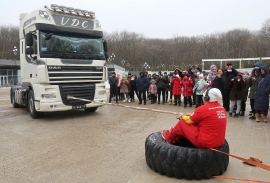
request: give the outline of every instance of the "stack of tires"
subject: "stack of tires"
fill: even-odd
[[[228,166],[229,162],[229,156],[218,152],[213,151],[209,149],[200,149],[193,146],[189,141],[181,139],[182,144],[170,144],[165,141],[162,137],[160,132],[157,132],[150,135],[146,138],[145,145],[145,156],[147,165],[152,169],[162,175],[166,175],[169,177],[175,177],[179,179],[184,178],[189,180],[194,179],[200,180],[201,179],[208,179],[214,176],[222,175],[226,170]],[[220,147],[216,148],[217,150],[229,153],[229,146],[227,141],[225,140],[224,144]]]

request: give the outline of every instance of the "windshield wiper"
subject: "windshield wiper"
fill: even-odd
[[[90,54],[92,55],[88,57],[91,59],[104,59],[106,58],[102,55],[96,54]]]
[[[75,59],[77,58],[81,59],[80,58],[86,59],[86,57],[82,54],[78,55],[74,55],[71,57]]]
[[[52,54],[52,57],[57,58],[69,58],[69,56],[64,53],[60,54],[59,53],[57,54]]]

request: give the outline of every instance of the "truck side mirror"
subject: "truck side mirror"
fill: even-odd
[[[107,51],[106,53],[105,51],[105,55],[106,61],[109,57]]]
[[[31,55],[35,52],[34,51],[32,47],[27,47],[29,48],[26,48],[25,52],[27,55]]]
[[[108,45],[106,40],[104,40],[103,43],[104,48],[104,52],[108,52]]]
[[[32,33],[27,33],[25,36],[25,42],[26,46],[33,46],[33,38]]]

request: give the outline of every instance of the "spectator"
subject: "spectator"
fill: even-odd
[[[260,62],[256,62],[253,66],[253,67],[258,69],[262,66],[264,65]]]
[[[127,76],[128,84],[128,94],[130,102],[129,100],[130,103],[131,100],[131,83],[130,85],[131,77],[132,76],[131,73],[128,73],[128,78]]]
[[[243,74],[243,80],[245,84],[244,86],[245,86],[242,91],[241,109],[239,114],[240,116],[244,116],[245,114],[246,107],[246,103],[248,95],[249,85],[248,72],[245,70],[244,69],[241,73]]]
[[[171,91],[170,83],[170,79],[167,74],[167,72],[164,72],[164,77],[167,81],[165,91],[165,103],[169,102],[168,101],[168,96],[170,89]]]
[[[156,82],[157,81],[157,77],[158,78],[156,73],[153,73],[152,76],[152,80],[153,78]],[[157,95],[153,96],[155,97],[154,101],[157,101]]]
[[[140,76],[137,80],[137,89],[139,93],[138,95],[139,101],[138,105],[139,103],[139,105],[142,104],[142,100],[141,95],[143,95],[144,105],[146,105],[146,91],[148,87],[149,84],[148,81],[147,77],[144,76],[144,72],[140,72]]]
[[[207,81],[208,87],[212,87],[213,83],[214,80],[217,74],[217,69],[216,65],[211,65],[210,68],[210,70],[207,77]]]
[[[249,96],[248,96],[250,99],[251,112],[249,120],[250,119],[256,120],[255,119],[255,112],[254,105],[255,91],[255,87],[256,81],[260,75],[259,70],[258,68],[254,68],[252,71],[250,76],[248,80],[249,81],[248,84],[249,88],[250,86]]]
[[[200,74],[199,77],[199,79],[195,85],[196,91],[196,98],[197,96],[196,103],[196,108],[202,105],[202,98],[204,91],[204,86],[206,85],[206,81],[202,78],[204,78],[203,74]]]
[[[167,85],[168,87],[169,82],[168,78],[166,78],[161,74],[163,73],[159,72],[159,76],[156,81],[158,98],[158,104],[160,104],[160,98],[162,94],[162,104],[165,104],[165,92]]]
[[[157,90],[156,81],[155,80],[151,80],[151,83],[148,89],[148,93],[152,96],[150,97],[151,99],[151,104],[153,104],[157,101],[155,99],[157,98],[155,97],[157,94]]]
[[[176,106],[178,102],[179,107],[180,105],[181,107],[181,79],[179,75],[177,73],[177,76],[174,72],[173,77],[171,81],[172,87],[172,93],[174,96],[174,106]]]
[[[169,87],[170,91],[169,89],[170,93],[169,105],[172,105],[172,94],[173,96],[172,92],[173,93],[172,89],[173,91],[173,86],[171,80],[172,82],[173,77],[175,77],[175,73],[170,72],[170,76],[169,77],[170,81],[169,85],[171,85]],[[180,100],[181,102],[181,98],[180,96]]]
[[[128,94],[129,93],[128,88],[129,83],[125,75],[124,77],[123,75],[121,83],[120,93],[122,93],[124,97],[123,100],[123,102],[131,102]]]
[[[188,75],[190,74],[185,74],[185,75],[181,83],[181,85],[183,88],[183,93],[182,91],[184,98],[184,107],[187,107],[187,103],[189,103],[189,107],[192,107],[192,102],[191,97],[193,94],[193,82],[190,76]]]
[[[118,78],[116,77],[116,73],[114,72],[112,72],[112,77],[109,78],[110,91],[109,102],[110,104],[111,102],[111,100],[113,96],[116,96],[116,103],[118,103],[118,87],[117,89],[118,82]]]
[[[122,78],[119,73],[117,74],[118,80],[118,85],[117,86],[118,88],[119,100],[123,100],[123,97],[121,93],[120,92],[121,84]]]
[[[148,83],[151,83],[152,77],[152,75],[150,74],[147,75]],[[150,88],[148,86],[147,93],[147,97],[150,101],[151,99],[151,92],[150,94],[148,89]]]
[[[260,74],[261,73],[257,80],[256,79],[255,90],[255,96],[254,105],[256,122],[260,122],[259,113],[262,112],[263,112],[264,119],[263,120],[266,124],[267,122],[267,118],[269,106],[269,101],[270,83],[270,75],[268,74],[269,70],[268,66],[261,66],[259,70]]]
[[[130,87],[131,85],[131,91],[130,96],[131,102],[135,102],[134,95],[134,93],[135,91],[137,96],[136,82],[135,76],[131,76]]]
[[[243,75],[240,73],[239,72],[238,76],[232,79],[231,80],[228,87],[231,88],[230,94],[229,98],[231,103],[230,102],[230,107],[229,116],[232,117],[233,109],[234,111],[234,106],[237,105],[237,108],[234,116],[236,119],[239,115],[240,109],[241,109],[241,105],[242,95],[243,95],[242,90],[244,89],[245,85],[245,84],[242,78]]]
[[[212,88],[218,88],[221,92],[223,97],[224,94],[224,91],[225,77],[223,73],[223,70],[222,69],[218,69],[217,75],[216,76],[213,82]],[[224,99],[222,96],[222,101],[224,104]]]
[[[236,77],[238,74],[238,72],[233,68],[231,63],[228,63],[224,71],[225,80],[224,87],[223,104],[223,106],[227,112],[228,111],[230,110],[230,99],[229,95],[230,97],[231,88],[228,87],[228,86],[232,79]]]
[[[179,68],[176,68],[174,71],[175,75],[177,75],[178,74],[181,78],[182,74],[182,73]]]
[[[198,66],[199,65],[193,65],[189,68],[188,72],[190,75],[193,81],[193,85],[195,85],[199,79],[198,76],[202,71]],[[193,92],[193,101],[192,99],[193,105],[196,105],[196,97],[197,99],[196,92],[196,87],[195,90]]]

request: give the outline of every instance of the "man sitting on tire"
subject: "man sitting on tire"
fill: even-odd
[[[226,110],[217,102],[222,99],[222,96],[220,90],[216,88],[212,88],[205,91],[203,95],[203,100],[204,104],[196,109],[193,114],[184,114],[180,112],[179,115],[180,119],[177,124],[168,131],[163,129],[162,136],[167,142],[172,144],[179,142],[181,138],[185,138],[189,140],[193,145],[199,148],[213,148],[218,147],[223,145],[225,139],[226,123],[227,123]]]

